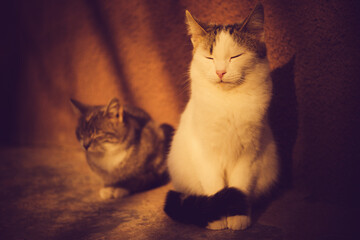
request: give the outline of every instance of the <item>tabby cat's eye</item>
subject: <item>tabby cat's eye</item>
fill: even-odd
[[[213,58],[211,57],[205,57],[208,59],[213,60]]]
[[[231,57],[230,60],[240,57],[240,56],[244,54],[242,53]]]

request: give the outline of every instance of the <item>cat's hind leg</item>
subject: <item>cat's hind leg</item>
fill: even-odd
[[[122,198],[128,195],[129,195],[129,191],[123,188],[109,187],[102,187],[99,192],[101,199],[105,200],[109,199],[113,199]]]

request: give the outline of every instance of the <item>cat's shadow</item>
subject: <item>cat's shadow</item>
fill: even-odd
[[[254,209],[253,218],[256,221],[268,207],[270,203],[283,194],[284,192],[292,187],[293,179],[293,160],[292,155],[297,136],[298,124],[298,113],[296,92],[294,78],[294,68],[296,56],[294,55],[286,64],[272,71],[271,75],[273,83],[273,95],[269,110],[269,120],[278,148],[278,152],[280,163],[280,178],[276,189],[266,197],[257,203]]]
[[[297,138],[298,122],[298,110],[296,92],[294,80],[294,74],[295,54],[290,60],[290,61],[281,67],[272,71],[271,75],[273,82],[273,96],[269,111],[269,116],[270,124],[272,128],[275,140],[277,144],[281,168],[279,187],[288,188],[292,186],[292,168],[293,164],[292,155],[294,146]]]

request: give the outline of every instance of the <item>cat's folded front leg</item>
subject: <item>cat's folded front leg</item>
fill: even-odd
[[[236,230],[243,230],[247,228],[251,225],[251,219],[250,208],[248,209],[249,213],[246,215],[242,215],[228,216],[227,219],[227,225],[229,229]]]
[[[129,191],[123,188],[111,187],[102,187],[99,192],[101,199],[105,200],[109,199],[113,199],[122,198],[128,195],[129,195]]]
[[[209,222],[207,226],[205,227],[208,229],[215,230],[219,230],[228,228],[227,219],[225,215],[224,218],[223,216],[220,220],[212,221],[214,222]]]
[[[252,182],[253,176],[251,165],[251,156],[249,154],[248,159],[244,158],[243,161],[236,165],[233,169],[229,170],[229,186],[237,189],[243,193],[246,198],[244,202],[240,202],[238,203],[244,206],[237,206],[244,210],[244,215],[236,215],[227,217],[227,224],[229,229],[236,230],[243,230],[247,228],[251,225],[251,206],[250,197],[251,189],[255,183]]]
[[[223,179],[220,174],[216,171],[218,169],[214,168],[207,168],[205,172],[201,172],[201,184],[205,195],[209,196],[213,195],[217,193],[225,187],[225,184]],[[208,229],[215,230],[219,230],[228,228],[227,224],[227,220],[226,216],[222,216],[219,220],[217,220],[207,223],[209,224],[205,227]],[[211,172],[211,174],[208,173]]]

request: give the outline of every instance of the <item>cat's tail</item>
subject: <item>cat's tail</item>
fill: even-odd
[[[246,215],[248,212],[248,204],[246,195],[238,189],[230,187],[231,188],[225,188],[211,196],[198,196],[194,195],[186,196],[179,192],[173,191],[169,191],[167,195],[164,210],[168,216],[177,221],[188,224],[194,224],[201,227],[206,227],[211,222],[218,220],[224,216]]]

